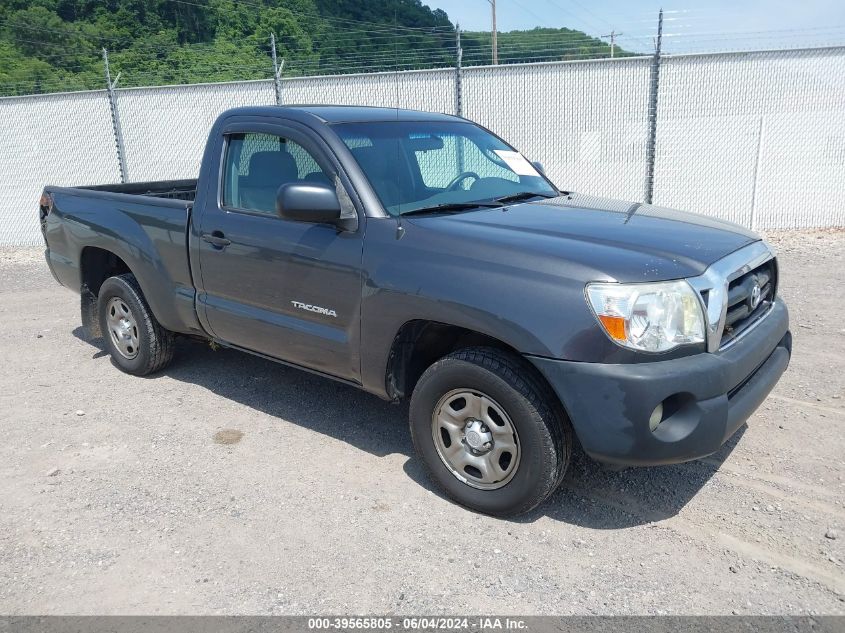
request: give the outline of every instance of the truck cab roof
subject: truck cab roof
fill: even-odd
[[[226,112],[225,116],[257,116],[272,117],[279,116],[296,120],[311,119],[315,118],[326,124],[358,122],[393,121],[448,121],[463,120],[452,115],[397,108],[365,106],[304,104],[277,106],[250,106],[231,109]]]

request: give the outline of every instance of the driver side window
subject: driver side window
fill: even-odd
[[[431,149],[415,149],[414,154],[418,164],[423,184],[428,188],[443,189],[462,172],[473,172],[481,178],[499,178],[519,183],[519,177],[512,171],[500,163],[502,159],[491,159],[466,137],[457,137],[453,135],[441,135],[442,147]],[[472,185],[474,179],[470,177],[462,182],[460,186],[465,189]]]
[[[309,152],[293,141],[277,136],[259,133],[230,134],[227,144],[224,164],[223,187],[223,206],[227,208],[247,210],[275,215],[276,192],[284,184],[295,182],[316,182],[332,185],[331,178],[323,171]]]

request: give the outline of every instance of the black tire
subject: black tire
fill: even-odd
[[[102,285],[98,295],[98,317],[106,348],[109,352],[115,364],[124,372],[139,376],[144,376],[163,369],[171,362],[174,354],[174,335],[159,324],[153,315],[134,276],[130,273],[108,278]],[[109,305],[114,297],[122,300],[130,311],[136,325],[137,335],[137,349],[133,349],[134,357],[128,358],[119,350],[115,338],[111,333],[108,320]]]
[[[450,354],[431,365],[421,376],[412,395],[410,407],[410,427],[415,448],[429,476],[451,499],[468,508],[482,513],[500,517],[514,516],[531,510],[548,498],[560,486],[570,460],[572,447],[571,425],[552,391],[523,359],[494,348],[468,348]],[[481,490],[464,482],[441,459],[432,432],[432,420],[439,402],[446,394],[459,389],[476,390],[492,399],[505,411],[517,433],[521,454],[515,473],[501,488]]]

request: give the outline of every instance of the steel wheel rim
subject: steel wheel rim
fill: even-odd
[[[138,328],[136,319],[126,302],[119,297],[112,297],[106,307],[107,313],[106,317],[108,331],[115,348],[121,356],[130,360],[135,358],[138,354]]]
[[[496,401],[481,391],[470,389],[455,389],[441,397],[434,409],[432,417],[432,436],[437,453],[445,466],[457,479],[474,488],[485,490],[499,489],[509,483],[518,470],[521,450],[517,432],[510,417]]]

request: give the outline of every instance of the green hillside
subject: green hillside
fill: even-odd
[[[455,28],[444,11],[425,6],[417,0],[0,0],[0,95],[10,95],[103,88],[102,48],[108,49],[113,76],[120,72],[120,87],[270,78],[272,74],[269,39],[271,32],[276,34],[278,55],[285,60],[284,76],[452,66],[455,60]],[[608,57],[609,45],[575,30],[542,28],[499,34],[499,63]],[[487,64],[491,62],[490,33],[463,33],[464,65]]]

